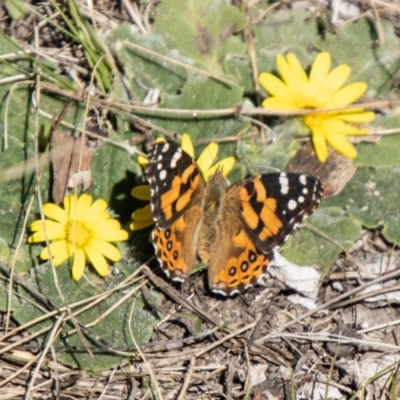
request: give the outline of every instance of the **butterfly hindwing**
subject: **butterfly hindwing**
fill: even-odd
[[[157,257],[160,262],[162,268],[171,279],[182,282],[186,279],[197,259],[196,248],[193,244],[197,241],[196,237],[198,234],[201,217],[201,213],[200,204],[192,205],[187,212],[167,227],[162,229],[157,226],[153,229],[152,237],[156,252]]]
[[[224,295],[234,295],[244,290],[252,285],[266,270],[272,258],[273,253],[264,253],[257,249],[237,215],[234,207],[230,207],[229,203],[227,203],[219,224],[219,236],[217,240],[218,244],[209,262],[208,275],[209,287],[213,292]]]
[[[148,156],[148,162],[146,168],[146,176],[150,184],[151,196],[151,205],[154,219],[160,228],[165,228],[174,221],[181,217],[185,211],[196,199],[201,198],[204,187],[204,179],[194,160],[178,146],[171,142],[157,142],[151,149]]]

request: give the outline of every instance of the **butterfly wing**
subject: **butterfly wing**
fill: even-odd
[[[197,257],[196,246],[199,230],[201,218],[201,207],[196,205],[191,207],[179,218],[172,223],[169,227],[161,229],[156,225],[152,233],[152,237],[156,252],[157,257],[164,272],[172,279],[176,281],[183,282],[190,273],[191,269],[195,263]]]
[[[210,261],[209,268],[209,284],[213,291],[225,295],[235,294],[252,285],[266,269],[273,257],[272,249],[282,244],[295,227],[299,223],[308,215],[314,212],[322,196],[323,188],[320,182],[316,178],[302,174],[286,173],[261,175],[243,180],[229,188],[226,195],[223,216],[218,228],[220,245]]]
[[[156,144],[150,149],[146,171],[146,175],[150,184],[151,196],[151,206],[156,226],[153,231],[152,236],[157,256],[164,271],[174,280],[183,281],[189,273],[196,260],[196,245],[200,222],[202,217],[201,202],[204,190],[204,179],[194,160],[173,142],[161,142]]]
[[[209,287],[213,292],[224,295],[234,295],[244,290],[253,284],[266,269],[272,258],[272,253],[263,253],[256,247],[238,216],[239,207],[235,207],[232,203],[226,203],[222,218],[218,225],[218,246],[216,246],[215,251],[210,260],[208,270],[208,275]]]
[[[150,184],[151,196],[151,204],[153,216],[159,228],[166,228],[173,222],[180,218],[185,211],[191,206],[196,203],[201,203],[205,183],[202,175],[194,160],[178,146],[172,142],[158,142],[153,145],[148,156],[148,162],[146,168],[146,176]]]
[[[257,176],[242,181],[232,187],[227,195],[239,198],[240,206],[240,215],[246,227],[247,232],[257,248],[264,253],[271,252],[273,248],[282,244],[297,225],[307,216],[315,212],[323,193],[323,185],[315,178],[304,174],[286,173],[276,173]]]

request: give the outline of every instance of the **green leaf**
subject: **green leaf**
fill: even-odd
[[[123,66],[124,79],[120,82],[118,87],[112,92],[116,98],[123,98],[130,99],[133,95],[137,102],[143,101],[145,94],[149,88],[158,88],[163,91],[170,93],[176,93],[187,78],[187,70],[158,56],[159,55],[187,64],[191,63],[187,56],[182,56],[174,49],[170,50],[166,47],[165,40],[161,35],[152,34],[146,35],[141,35],[133,31],[129,24],[123,24],[107,34],[107,42]]]
[[[85,343],[77,333],[67,334],[77,326],[70,321],[62,324],[62,334],[54,341],[54,346],[64,350],[58,354],[58,360],[73,368],[97,371],[112,368],[119,364],[125,357],[114,354],[105,347],[109,346],[116,350],[136,352],[128,327],[131,326],[135,340],[139,344],[147,342],[152,334],[152,327],[155,322],[154,317],[148,312],[144,310],[144,305],[140,297],[131,297],[117,307],[109,313],[110,308],[117,303],[125,291],[121,289],[85,311],[78,313],[76,307],[71,312],[76,311],[75,322],[80,324],[82,336],[86,338]],[[88,282],[84,279],[76,283],[71,279],[69,266],[64,264],[56,268],[58,283],[63,296],[70,304],[104,292],[114,287],[126,277],[122,276],[117,278],[110,276],[107,282],[87,271]],[[60,308],[64,305],[56,287],[51,266],[47,263],[33,270],[28,283],[42,294],[54,304]],[[32,298],[31,294],[24,289],[20,288],[20,292],[31,301],[27,302],[22,299],[18,302],[14,302],[14,316],[21,325],[44,315],[45,311],[37,299]],[[55,319],[50,319],[32,326],[28,329],[33,333],[45,327],[52,328]],[[47,335],[38,337],[39,344],[44,345]],[[85,348],[85,344],[94,352],[95,358],[92,358]],[[85,325],[90,324],[97,319],[101,320],[93,326],[83,329]],[[134,307],[131,320],[129,317],[132,307]]]
[[[358,154],[356,159],[354,161],[357,166],[388,167],[400,165],[400,134],[395,134],[388,136],[384,136],[376,143],[360,143],[357,147]],[[400,124],[400,116],[396,114],[383,117],[379,115],[372,125],[381,129],[397,129]]]
[[[343,250],[351,248],[361,231],[361,224],[349,216],[344,210],[339,207],[331,207],[325,204],[309,218],[302,228],[296,231],[285,244],[282,249],[282,253],[288,260],[300,265],[317,265],[325,274],[329,269],[333,262]]]
[[[382,233],[387,240],[398,245],[400,244],[400,232],[399,228],[400,224],[399,204],[400,182],[400,167],[396,167],[375,169],[371,168],[358,168],[352,179],[338,196],[332,198],[326,201],[327,204],[339,206],[345,208],[349,214],[361,224],[369,228],[373,228],[382,227]]]
[[[13,20],[17,20],[25,15],[26,10],[25,6],[23,2],[19,0],[6,0],[5,5],[8,12],[9,13]]]
[[[187,0],[183,2],[179,0],[166,0],[159,5],[153,27],[153,31],[163,36],[167,42],[169,48],[176,49],[195,60],[196,64],[213,73],[218,75],[223,73],[221,62],[227,54],[242,53],[244,48],[242,43],[231,35],[244,29],[246,23],[245,16],[238,8],[230,6],[219,0],[206,0],[202,1],[192,0]]]
[[[198,76],[188,80],[182,88],[181,93],[174,95],[165,94],[162,98],[161,106],[164,108],[183,109],[202,109],[207,110],[228,108],[236,106],[240,104],[242,97],[242,89],[238,86],[228,87],[220,83],[208,78]],[[171,116],[171,118],[162,118],[154,117],[150,119],[157,125],[162,127],[167,130],[180,132],[181,133],[188,132],[192,138],[200,138],[215,137],[218,131],[218,137],[225,135],[235,135],[239,131],[243,131],[243,125],[249,127],[250,124],[241,122],[233,118],[202,118],[198,119],[194,116],[189,116],[185,118],[177,118],[177,116]],[[230,131],[223,126],[228,126]]]

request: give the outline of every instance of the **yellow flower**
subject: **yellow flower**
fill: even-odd
[[[287,54],[286,59],[281,55],[277,55],[277,64],[282,80],[269,73],[260,73],[259,80],[261,85],[271,96],[263,101],[262,106],[269,109],[282,110],[316,109],[329,108],[342,108],[358,100],[367,91],[367,85],[363,82],[356,82],[343,87],[350,74],[351,68],[344,63],[330,71],[331,59],[329,52],[318,53],[308,77],[296,56],[291,53]],[[317,157],[320,162],[325,162],[328,156],[327,143],[346,157],[355,158],[357,154],[355,147],[347,140],[346,135],[367,135],[368,129],[360,129],[348,124],[363,124],[371,121],[376,117],[373,112],[359,108],[346,111],[328,112],[320,112],[308,115],[302,118],[303,123],[311,130],[312,140]]]
[[[74,195],[66,196],[63,201],[64,209],[52,203],[43,204],[43,214],[50,219],[34,221],[29,229],[34,232],[28,239],[29,243],[45,242],[47,238],[51,243],[39,253],[42,260],[48,260],[51,256],[55,266],[60,265],[68,259],[73,256],[72,275],[74,280],[79,280],[83,274],[87,258],[101,276],[107,276],[109,269],[105,257],[113,261],[120,261],[121,253],[111,242],[124,241],[128,239],[128,233],[122,229],[120,224],[116,219],[112,219],[107,210],[107,202],[101,198],[92,203],[91,195],[83,194],[79,198]]]
[[[218,153],[218,143],[212,142],[206,147],[196,161],[196,162],[206,181],[215,174],[217,170],[221,170],[223,175],[227,176],[232,169],[235,163],[235,157],[228,157],[215,164],[214,163]],[[153,217],[149,203],[147,205],[139,209],[135,210],[132,216],[133,223],[129,226],[133,230],[138,230],[154,225]],[[150,202],[150,189],[149,185],[141,185],[133,189],[131,193],[134,198]],[[195,157],[193,144],[188,134],[182,134],[181,147],[189,156],[193,158]],[[139,156],[139,162],[143,167],[147,162],[147,158]],[[163,139],[158,139],[158,141],[163,141]]]

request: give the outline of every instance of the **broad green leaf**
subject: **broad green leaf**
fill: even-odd
[[[400,133],[383,137],[376,143],[362,143],[357,146],[358,155],[354,162],[358,166],[387,167],[400,165]]]
[[[16,20],[24,16],[24,15],[26,11],[25,7],[24,2],[23,2],[19,0],[6,0],[5,5],[8,12],[14,20]]]
[[[396,167],[372,169],[374,168],[358,168],[352,179],[341,193],[337,196],[326,201],[327,204],[339,206],[345,208],[350,215],[360,223],[368,228],[374,229],[380,227],[382,228],[382,233],[387,240],[398,245],[400,244],[400,232],[399,228],[400,224],[399,204],[400,182],[400,167]]]
[[[175,49],[168,49],[162,35],[153,34],[143,35],[134,32],[129,24],[123,24],[107,34],[107,42],[119,60],[123,67],[123,79],[114,90],[113,94],[115,98],[123,98],[130,99],[133,97],[137,103],[142,102],[148,89],[157,88],[168,93],[176,93],[187,78],[188,73],[186,68],[178,66],[174,63],[164,59],[162,56],[190,65],[193,63],[187,55],[182,55]]]
[[[132,342],[129,330],[130,325],[137,343],[144,343],[149,340],[155,320],[151,314],[143,309],[143,303],[139,296],[130,298],[120,305],[107,315],[105,314],[122,296],[126,288],[109,296],[104,300],[85,311],[75,316],[77,322],[83,326],[88,324],[103,316],[100,322],[86,330],[81,331],[87,342],[83,342],[78,334],[66,335],[76,326],[70,321],[62,325],[62,333],[54,343],[55,347],[61,350],[58,355],[58,360],[74,368],[96,371],[112,368],[119,364],[125,357],[116,355],[104,348],[107,344],[115,350],[136,352],[136,348]],[[59,286],[65,299],[70,304],[101,293],[110,289],[123,280],[124,276],[117,278],[110,276],[109,280],[100,279],[88,271],[87,275],[91,283],[83,279],[77,283],[71,280],[69,266],[65,264],[56,268]],[[55,286],[53,273],[50,264],[46,263],[34,269],[28,282],[55,305],[59,307],[64,305]],[[20,292],[31,301],[14,302],[14,316],[21,325],[45,314],[44,305],[38,304],[38,299],[33,299],[30,293],[21,288]],[[33,333],[45,327],[52,327],[55,319],[50,319],[32,326],[29,331]],[[38,338],[39,344],[43,346],[48,335],[44,335]],[[85,344],[90,347],[94,354],[94,358],[86,351]],[[134,307],[131,320],[128,318],[132,307]],[[96,339],[96,334],[101,340]]]
[[[356,159],[354,161],[357,166],[388,167],[400,165],[400,134],[396,134],[384,136],[376,143],[360,143],[357,147],[358,154]],[[380,129],[397,129],[400,125],[400,117],[396,112],[394,115],[384,116],[378,116],[376,120],[371,125]]]
[[[361,231],[361,224],[349,216],[344,210],[339,207],[330,207],[324,204],[313,216],[306,220],[303,226],[294,233],[285,244],[282,249],[282,254],[289,260],[299,265],[314,265],[319,267],[323,273],[326,273],[339,254],[345,249],[351,248]]]
[[[236,106],[240,104],[242,97],[242,91],[239,86],[229,87],[211,79],[203,77],[194,77],[185,83],[180,93],[173,95],[165,94],[162,98],[161,106],[164,108],[183,109],[196,109],[205,110],[222,109]],[[219,132],[219,136],[223,134],[233,135],[238,131],[243,131],[243,122],[236,122],[235,118],[220,117],[208,118],[192,116],[181,118],[172,115],[171,118],[161,118],[153,117],[151,120],[157,125],[161,126],[165,129],[182,133],[185,132],[189,133],[192,138],[204,138],[215,137],[217,132]],[[229,125],[230,133],[224,127],[225,123]]]
[[[244,16],[238,8],[227,5],[223,0],[206,0],[202,1],[192,0],[183,1],[177,0],[165,0],[158,7],[153,29],[155,33],[162,35],[166,40],[169,48],[176,49],[195,60],[196,64],[215,74],[223,74],[223,70],[221,62],[226,55],[243,54],[245,48],[241,42],[231,35],[240,31],[245,27],[246,21]]]

